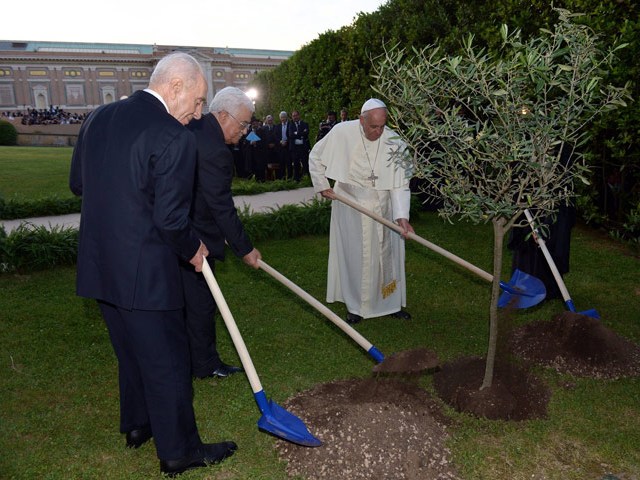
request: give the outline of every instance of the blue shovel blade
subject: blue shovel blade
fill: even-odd
[[[504,290],[498,302],[498,307],[503,308],[515,300],[513,305],[517,308],[526,308],[539,304],[546,296],[546,289],[542,281],[538,278],[516,269],[508,283],[500,282],[500,286]]]
[[[260,429],[288,441],[310,447],[316,447],[322,445],[322,442],[311,434],[301,419],[286,410],[271,400],[267,400],[262,391],[254,395],[263,414],[257,423]]]
[[[591,309],[579,312],[578,313],[571,298],[565,300],[565,304],[568,310],[572,312],[574,312],[591,317],[595,319],[599,319],[601,318],[599,314],[596,309]]]

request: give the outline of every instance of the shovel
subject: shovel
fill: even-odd
[[[374,346],[369,342],[358,332],[346,322],[324,305],[301,288],[264,262],[265,261],[259,260],[259,264],[260,268],[291,290],[308,303],[315,308],[362,347],[377,363],[381,363],[384,359],[384,355]]]
[[[560,273],[547,247],[544,239],[539,234],[533,223],[533,219],[528,209],[525,209],[524,212],[533,233],[533,238],[540,248],[556,281],[566,306],[569,311],[576,312],[576,309]],[[591,309],[578,313],[598,319],[601,317],[595,309]]]
[[[207,260],[203,258],[202,272],[218,307],[235,346],[254,393],[254,397],[262,414],[257,423],[259,428],[285,440],[305,446],[314,447],[320,446],[322,442],[310,433],[301,419],[287,411],[276,403],[266,397],[249,354],[232,315],[210,267]]]
[[[508,283],[500,281],[500,286],[503,291],[498,303],[498,307],[505,307],[514,299],[516,308],[527,308],[538,304],[546,297],[546,289],[542,281],[535,277],[516,269]],[[487,272],[417,235],[410,232],[407,237],[442,255],[467,269],[489,282],[493,282],[494,277]],[[355,209],[399,233],[404,232],[400,226],[385,218],[340,195],[334,193],[336,199]]]
[[[320,312],[360,345],[377,363],[373,368],[374,373],[417,373],[438,366],[437,354],[425,349],[418,349],[396,353],[386,358],[379,350],[358,333],[355,329],[316,299],[261,260],[259,260],[259,267],[279,281]]]

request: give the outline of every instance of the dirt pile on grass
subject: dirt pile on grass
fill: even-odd
[[[568,311],[553,317],[551,321],[538,321],[523,326],[513,332],[509,341],[509,348],[514,355],[528,362],[552,368],[559,372],[581,377],[608,379],[636,376],[640,375],[640,346],[622,337],[604,325],[601,320],[581,314]]]
[[[287,469],[290,476],[299,475],[308,480],[321,479],[345,479],[410,480],[427,479],[440,480],[460,478],[450,460],[450,453],[444,446],[446,428],[443,420],[438,413],[437,403],[422,389],[415,385],[390,379],[353,379],[324,384],[303,392],[284,403],[286,409],[302,418],[311,432],[323,442],[322,446],[315,448],[302,447],[283,441],[278,442],[277,449],[281,457],[289,463]]]

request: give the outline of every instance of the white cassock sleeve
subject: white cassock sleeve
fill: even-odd
[[[390,190],[391,199],[393,211],[393,219],[396,220],[403,218],[409,220],[410,216],[410,203],[411,193],[409,187],[405,187],[395,188]]]
[[[326,175],[327,168],[322,162],[322,156],[324,149],[326,137],[315,144],[309,155],[309,171],[315,193],[319,193],[332,187],[331,186]]]

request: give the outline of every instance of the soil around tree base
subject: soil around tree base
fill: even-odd
[[[479,357],[464,357],[443,365],[440,371],[434,375],[434,386],[439,396],[448,404],[459,411],[494,420],[509,420],[518,421],[545,417],[551,394],[550,390],[543,382],[523,368],[497,359],[494,369],[493,381],[491,387],[481,389],[484,377],[486,361]]]

